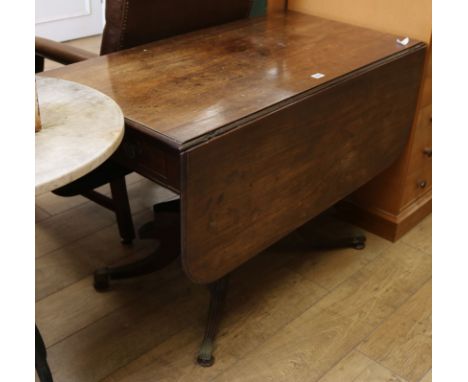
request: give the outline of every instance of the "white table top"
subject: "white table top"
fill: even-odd
[[[56,189],[73,181],[93,170],[105,161],[117,148],[123,138],[124,130],[124,120],[122,112],[118,106],[112,99],[92,88],[76,83],[59,79],[42,77],[36,77],[37,90],[42,126],[42,130],[35,134],[35,157],[36,169],[35,173],[36,187],[36,195]]]

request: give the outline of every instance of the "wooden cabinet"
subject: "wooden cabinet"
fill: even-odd
[[[268,10],[269,12],[273,12],[286,9],[285,8],[286,2],[286,0],[268,0]]]
[[[338,205],[343,216],[355,223],[381,236],[393,241],[401,237],[422,219],[432,211],[432,103],[431,76],[432,44],[428,50],[423,78],[420,90],[418,104],[411,133],[404,153],[391,167]]]
[[[432,106],[428,105],[420,110],[414,128],[414,134],[412,151],[408,158],[408,180],[406,183],[403,194],[402,203],[404,208],[414,200],[421,197],[431,188],[432,168],[431,164],[432,160],[431,113],[432,115]]]
[[[429,45],[414,121],[404,153],[393,165],[338,205],[344,217],[374,233],[393,241],[398,239],[431,212],[432,204],[432,70],[431,20],[432,14],[431,0],[416,0],[409,2],[405,0],[384,1],[366,0],[349,1],[345,0],[288,0],[287,5],[288,9],[381,31],[422,40]],[[271,7],[277,7],[278,1],[271,0]]]

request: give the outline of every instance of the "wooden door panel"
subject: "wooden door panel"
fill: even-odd
[[[36,13],[35,17],[36,31],[36,35],[58,41],[64,41],[102,33],[104,22],[102,4],[100,0],[36,0],[35,5]]]

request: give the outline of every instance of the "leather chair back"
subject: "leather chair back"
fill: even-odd
[[[106,7],[106,25],[104,29],[101,47],[101,54],[106,54],[140,45],[179,34],[185,33],[195,30],[225,23],[244,18],[249,16],[253,0],[107,0]]]

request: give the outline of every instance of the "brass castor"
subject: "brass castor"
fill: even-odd
[[[352,247],[357,250],[362,250],[365,248],[366,244],[366,237],[364,236],[360,236],[362,237],[357,237],[353,239]]]
[[[199,366],[204,367],[210,367],[214,364],[215,360],[215,358],[216,357],[212,356],[209,358],[204,358],[200,356],[197,357],[197,362]]]

